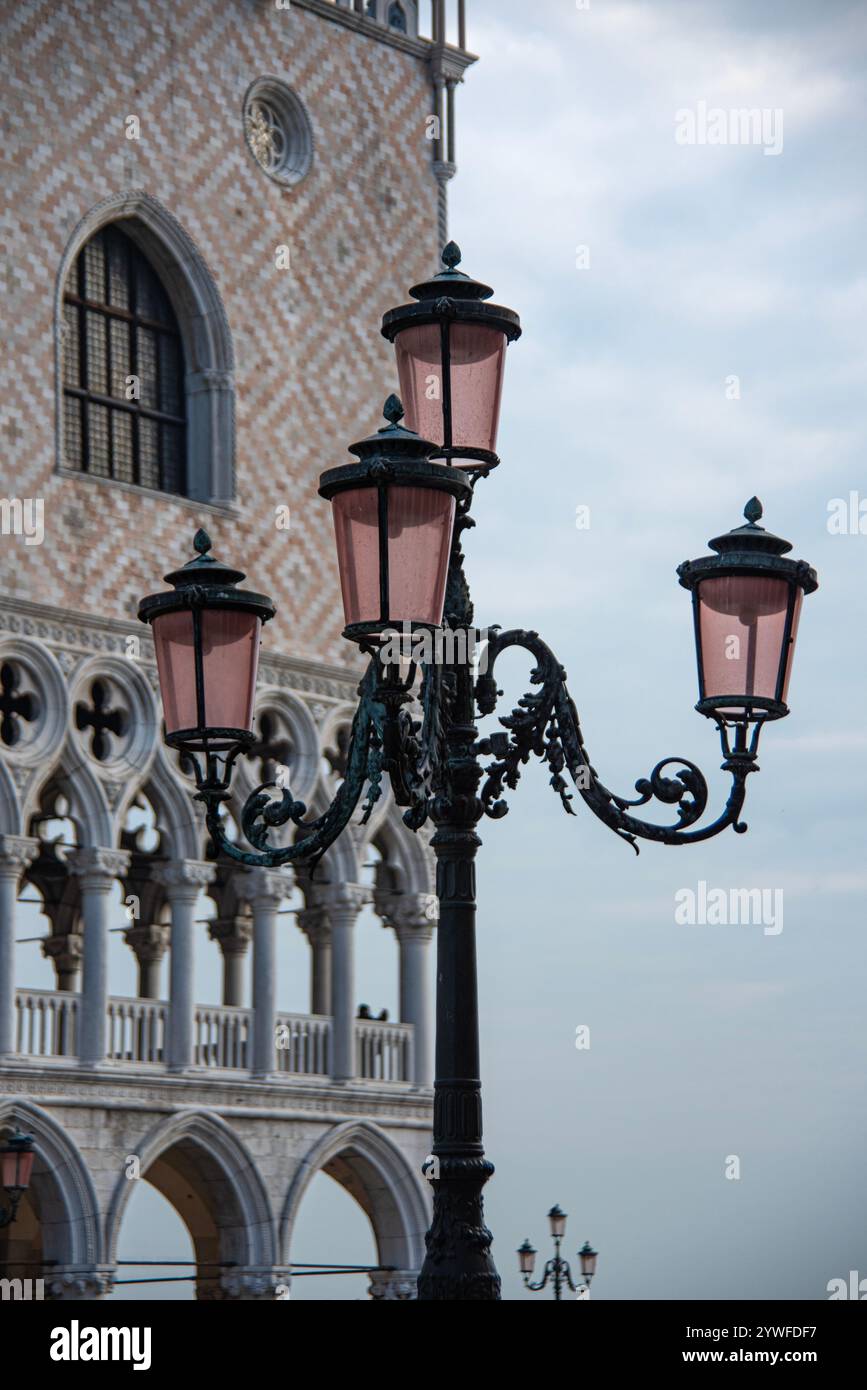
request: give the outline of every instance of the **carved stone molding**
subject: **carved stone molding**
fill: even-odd
[[[154,877],[164,885],[169,900],[189,898],[196,899],[200,890],[212,882],[216,874],[216,866],[202,861],[186,860],[173,860],[154,866]]]
[[[254,867],[239,883],[239,893],[252,907],[271,905],[276,909],[284,898],[291,894],[293,885],[291,875],[280,871]]]
[[[87,847],[70,852],[67,862],[71,873],[81,878],[83,888],[92,887],[109,887],[112,880],[121,879],[128,872],[130,860],[130,852],[100,847]]]
[[[8,835],[0,835],[0,876],[11,876],[17,879],[39,854],[39,840],[27,837]]]
[[[387,1272],[374,1272],[370,1274],[369,1297],[375,1301],[411,1301],[417,1299],[417,1289],[418,1271],[389,1271]]]

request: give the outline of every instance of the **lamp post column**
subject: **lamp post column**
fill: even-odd
[[[78,1037],[78,1050],[81,1063],[90,1066],[97,1065],[105,1059],[106,1041],[108,956],[108,900],[113,884],[128,871],[130,856],[128,852],[104,848],[89,847],[80,849],[71,854],[68,862],[72,872],[80,877],[81,897],[81,914],[83,921],[83,965]]]
[[[426,1238],[427,1253],[418,1284],[420,1301],[491,1301],[500,1299],[500,1281],[490,1251],[492,1236],[484,1223],[482,1189],[494,1170],[483,1149],[475,927],[476,905],[475,857],[481,841],[474,830],[483,812],[478,792],[482,771],[475,749],[477,739],[472,668],[468,661],[448,663],[442,679],[447,695],[444,780],[433,801],[433,818],[437,828],[431,843],[436,855],[439,908],[437,939],[436,1058],[434,1109],[434,1207],[432,1224]],[[472,610],[462,572],[460,550],[455,546],[445,607],[452,626],[467,626],[472,622]]]
[[[169,1070],[182,1071],[192,1066],[194,1058],[194,975],[195,931],[193,915],[200,890],[213,880],[216,867],[202,862],[178,860],[162,865],[158,871],[171,906],[170,983],[169,1025],[167,1047]]]
[[[24,837],[4,835],[0,838],[0,1058],[14,1053],[16,1039],[15,1020],[15,948],[16,908],[19,882],[22,874],[38,853],[39,845],[37,840]]]

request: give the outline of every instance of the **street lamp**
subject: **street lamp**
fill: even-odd
[[[433,822],[438,894],[436,1071],[434,1109],[434,1212],[418,1293],[422,1300],[492,1300],[501,1296],[482,1205],[482,1188],[493,1171],[482,1142],[475,934],[477,824],[506,814],[505,788],[514,790],[532,753],[546,762],[566,812],[574,812],[566,773],[591,811],[637,851],[639,837],[675,846],[704,840],[731,826],[740,833],[747,775],[755,771],[759,733],[766,719],[783,717],[799,599],[817,586],[810,566],[782,558],[789,546],[758,527],[757,503],[748,504],[748,525],[712,543],[716,555],[680,566],[680,581],[694,593],[701,687],[698,709],[716,723],[732,784],[726,807],[713,823],[698,827],[709,799],[700,769],[684,758],[663,758],[627,799],[607,789],[591,764],[563,667],[535,631],[487,629],[486,667],[477,673],[473,660],[478,640],[461,546],[477,484],[499,461],[494,451],[504,346],[521,332],[517,314],[487,303],[488,289],[455,270],[460,254],[452,243],[445,252],[446,272],[418,289],[417,304],[385,315],[383,332],[394,339],[415,422],[431,433],[429,439],[400,424],[402,408],[395,396],[386,401],[387,426],[352,448],[357,461],[325,472],[319,491],[332,504],[347,636],[369,656],[349,739],[345,775],[329,808],[314,820],[286,786],[277,798],[258,786],[242,807],[240,829],[250,848],[227,838],[223,820],[234,760],[250,744],[257,650],[262,624],[275,612],[270,599],[237,588],[244,575],[214,560],[206,533],[195,536],[196,559],[167,576],[173,590],[141,600],[138,616],[153,624],[168,742],[188,755],[215,850],[241,864],[274,867],[295,861],[312,868],[349,823],[362,799],[362,821],[369,819],[386,775],[411,830]],[[476,717],[495,713],[499,695],[494,667],[502,653],[517,646],[533,657],[532,691],[499,721],[503,730],[479,739]],[[408,660],[395,658],[388,633],[397,624],[452,639]],[[654,799],[677,810],[673,824],[644,821],[634,811]],[[293,844],[270,845],[270,830],[290,823],[298,827]],[[428,357],[415,330],[437,325],[438,352]],[[720,676],[719,651],[728,636],[732,668]],[[768,674],[775,652],[778,659],[774,688]],[[471,346],[484,328],[487,348]]]
[[[555,1301],[562,1301],[562,1289],[564,1284],[574,1293],[579,1293],[585,1289],[589,1290],[589,1286],[595,1271],[597,1254],[586,1240],[578,1253],[583,1281],[576,1285],[573,1281],[569,1263],[561,1257],[560,1250],[566,1224],[567,1216],[558,1206],[554,1206],[548,1214],[551,1232],[555,1248],[554,1257],[546,1262],[541,1279],[537,1284],[531,1282],[537,1252],[527,1238],[517,1250],[520,1270],[525,1287],[532,1291],[539,1291],[545,1288],[550,1280],[552,1282]]]
[[[28,1189],[35,1157],[34,1140],[18,1130],[0,1147],[0,1181],[9,1198],[9,1208],[0,1210],[0,1229],[15,1222],[22,1194]]]

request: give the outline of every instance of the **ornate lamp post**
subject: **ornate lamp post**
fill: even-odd
[[[370,656],[350,734],[345,776],[328,810],[313,820],[287,787],[277,799],[260,786],[249,797],[239,818],[249,849],[228,839],[221,821],[235,759],[250,743],[260,627],[274,612],[270,599],[237,588],[244,575],[214,560],[204,531],[195,536],[196,559],[167,576],[173,590],[141,600],[139,617],[153,623],[168,741],[190,757],[214,847],[242,864],[272,867],[294,861],[313,867],[351,820],[363,796],[362,820],[369,818],[387,774],[410,829],[433,822],[439,906],[434,1154],[438,1160],[433,1220],[418,1292],[423,1300],[491,1300],[501,1294],[482,1211],[482,1188],[493,1171],[482,1145],[475,935],[477,824],[507,814],[504,788],[514,789],[532,753],[545,761],[566,812],[574,813],[566,773],[592,812],[636,849],[640,837],[675,846],[704,840],[729,827],[744,831],[740,816],[763,722],[783,716],[800,600],[818,581],[809,565],[783,558],[790,546],[759,527],[760,504],[748,504],[746,525],[711,543],[716,555],[680,566],[680,580],[694,595],[700,678],[699,709],[717,725],[732,786],[725,809],[710,825],[696,826],[707,806],[708,788],[700,769],[681,757],[660,760],[629,799],[607,789],[591,764],[563,667],[535,631],[488,629],[487,670],[477,675],[471,659],[478,640],[461,547],[477,483],[500,463],[494,451],[505,346],[521,332],[516,314],[486,303],[491,291],[456,270],[460,254],[452,242],[444,254],[447,271],[414,291],[416,303],[386,315],[382,332],[395,339],[416,422],[433,431],[431,441],[400,425],[403,409],[395,396],[386,401],[387,426],[351,448],[358,461],[325,472],[319,491],[332,505],[348,638]],[[533,658],[532,691],[499,721],[504,731],[480,739],[475,720],[497,708],[496,661],[515,646]],[[450,638],[431,654],[396,659],[391,634],[399,622],[410,636]],[[676,810],[671,825],[642,820],[634,811],[654,799]],[[292,845],[269,846],[270,829],[291,823],[298,828]]]
[[[562,1288],[565,1283],[573,1293],[588,1289],[595,1271],[598,1254],[586,1240],[578,1254],[583,1282],[577,1285],[573,1283],[570,1265],[560,1255],[561,1244],[565,1231],[567,1216],[556,1204],[548,1214],[555,1250],[554,1257],[546,1262],[541,1280],[535,1284],[531,1282],[537,1252],[526,1238],[518,1250],[519,1267],[525,1287],[532,1291],[541,1291],[552,1281],[555,1301],[562,1301]]]
[[[0,1211],[0,1229],[13,1223],[16,1219],[21,1197],[29,1186],[35,1155],[34,1143],[31,1137],[17,1130],[0,1149],[0,1181],[9,1198],[9,1207]]]

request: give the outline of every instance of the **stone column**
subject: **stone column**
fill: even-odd
[[[157,924],[147,926],[137,926],[129,928],[125,933],[125,939],[135,954],[139,969],[139,979],[138,996],[144,999],[159,999],[160,973],[160,966],[169,944],[169,932],[167,927]]]
[[[338,886],[333,894],[323,901],[331,926],[332,949],[332,1078],[337,1081],[353,1080],[356,1076],[355,1013],[354,927],[359,911],[370,898],[370,891],[359,885],[344,884]]]
[[[83,925],[83,966],[78,1025],[78,1051],[81,1064],[87,1066],[99,1065],[105,1058],[107,1009],[108,937],[109,896],[115,881],[123,876],[129,867],[130,852],[98,847],[80,848],[71,853],[68,860],[70,871],[80,878],[81,914]]]
[[[1,835],[0,840],[0,1057],[14,1054],[16,1037],[15,1020],[15,951],[16,909],[19,882],[24,871],[38,854],[39,844],[37,840],[19,836]]]
[[[243,993],[243,964],[252,934],[251,923],[244,917],[234,916],[229,918],[217,918],[208,925],[208,936],[218,943],[223,957],[223,1004],[227,1006],[242,1006],[244,1002]]]
[[[405,894],[398,896],[388,896],[386,908],[375,903],[385,923],[395,931],[399,945],[399,999],[400,1021],[414,1025],[414,1071],[412,1079],[416,1085],[428,1087],[433,1084],[431,974],[429,949],[437,914],[437,900],[434,894]]]
[[[77,992],[78,975],[81,968],[83,957],[82,937],[80,933],[69,931],[62,934],[52,934],[43,941],[41,949],[44,957],[52,961],[56,975],[57,989],[61,992]]]
[[[196,861],[177,860],[155,867],[155,875],[164,884],[171,909],[169,1016],[167,1058],[169,1070],[182,1071],[193,1066],[194,1034],[194,958],[195,930],[193,921],[195,906],[200,890],[212,880],[216,871],[214,865]]]
[[[312,958],[310,1011],[315,1015],[330,1016],[332,995],[332,948],[331,927],[325,907],[318,905],[300,910],[297,915],[298,925],[307,937],[311,947]]]
[[[276,1072],[276,914],[281,901],[291,890],[291,883],[286,875],[278,871],[256,868],[249,874],[249,887],[244,891],[253,913],[252,1072],[259,1077],[266,1077]]]

